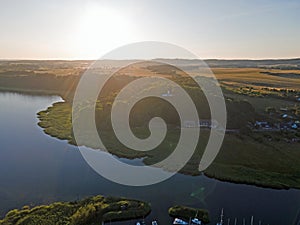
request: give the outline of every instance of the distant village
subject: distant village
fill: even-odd
[[[297,110],[293,108],[294,109],[285,108],[281,108],[277,110],[271,107],[266,110],[267,113],[270,117],[269,121],[265,120],[261,121],[257,121],[253,124],[253,128],[257,130],[278,130],[276,131],[285,130],[298,130],[300,127],[300,115],[297,114]]]
[[[253,132],[280,132],[282,131],[288,133],[293,133],[297,134],[296,137],[290,138],[289,139],[285,138],[286,142],[300,142],[300,135],[299,138],[297,136],[300,131],[300,106],[296,105],[292,107],[284,107],[277,109],[274,107],[270,107],[266,108],[266,114],[259,119],[255,121],[249,122],[248,127]],[[214,129],[224,131],[227,133],[233,132],[234,133],[238,133],[241,131],[238,129],[230,129],[222,127],[216,120],[206,119],[200,119],[195,121],[193,120],[185,120],[182,125],[182,128],[197,128]],[[166,92],[161,94],[162,97],[173,97],[173,94],[171,90],[167,90]],[[295,101],[300,102],[300,98],[298,95]]]

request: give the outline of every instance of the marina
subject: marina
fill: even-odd
[[[244,218],[240,221],[236,218],[233,219],[229,218],[224,219],[224,208],[223,210],[222,208],[219,222],[216,223],[216,225],[272,225],[268,223],[262,223],[262,221],[260,220],[256,221],[254,220],[254,216],[251,216],[250,219]],[[196,218],[190,218],[189,221],[185,221],[184,219],[176,218],[174,218],[173,223],[169,223],[175,225],[199,225],[203,224],[200,220],[195,217]],[[144,219],[142,222],[136,222],[135,225],[145,225],[147,224]],[[153,225],[159,225],[158,221],[155,220],[150,223]],[[300,224],[300,220],[297,224],[297,225]],[[213,223],[209,223],[207,224],[211,224]]]

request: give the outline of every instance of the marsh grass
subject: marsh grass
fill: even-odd
[[[148,203],[136,200],[114,197],[93,196],[80,201],[70,202],[56,202],[49,205],[42,205],[31,208],[28,206],[24,206],[21,210],[16,209],[9,211],[6,215],[3,220],[0,220],[0,224],[7,225],[12,225],[16,224],[23,225],[35,225],[39,224],[56,225],[61,224],[76,225],[90,225],[103,224],[101,222],[126,220],[145,217],[150,213],[151,209]]]

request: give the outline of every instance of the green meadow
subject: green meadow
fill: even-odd
[[[25,206],[21,209],[15,209],[8,212],[4,218],[0,220],[0,224],[7,225],[19,224],[20,225],[34,225],[39,224],[56,225],[60,224],[77,225],[92,225],[101,224],[105,222],[127,220],[145,217],[150,213],[151,209],[149,204],[141,201],[122,198],[112,197],[94,196],[80,201],[68,202],[56,202],[49,205],[43,205],[30,208],[29,206]]]

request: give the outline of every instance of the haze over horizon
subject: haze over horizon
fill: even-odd
[[[291,58],[214,58],[200,59],[194,58],[196,59],[190,58],[191,59],[185,58],[160,58],[168,60],[171,59],[177,60],[175,59],[184,60],[202,60],[207,61],[211,60],[230,61],[254,61],[277,60],[300,60],[300,57],[295,57]],[[65,58],[39,58],[41,59],[29,58],[20,59],[10,58],[0,58],[0,61],[93,61],[100,60],[98,59],[79,59],[73,58],[75,59]],[[147,60],[149,59],[99,59],[101,60]],[[154,60],[157,58],[152,58],[154,59],[150,59],[150,60]]]
[[[139,41],[162,41],[178,45],[187,49],[198,55],[202,59],[288,59],[300,57],[300,29],[298,28],[300,20],[300,2],[296,0],[282,1],[278,0],[248,1],[177,1],[168,0],[163,2],[156,1],[112,0],[114,1],[90,0],[86,1],[80,0],[43,1],[31,0],[26,1],[4,0],[0,4],[0,22],[1,26],[0,59],[35,59],[48,60],[52,59],[73,60],[92,60],[97,59],[107,52],[120,46]]]

